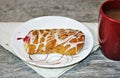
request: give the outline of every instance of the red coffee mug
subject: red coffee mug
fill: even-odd
[[[120,22],[119,20],[115,20],[109,17],[105,14],[105,12],[111,9],[120,9],[120,0],[109,0],[105,2],[100,6],[99,19],[99,39],[100,47],[102,51],[103,54],[108,58],[113,60],[120,61]]]

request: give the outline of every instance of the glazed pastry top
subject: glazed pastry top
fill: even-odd
[[[25,48],[29,55],[30,54],[43,54],[58,53],[68,55],[73,55],[78,53],[82,48],[84,43],[85,37],[83,33],[79,30],[69,29],[42,29],[38,30],[31,30],[24,39],[24,42]]]

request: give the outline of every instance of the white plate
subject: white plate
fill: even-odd
[[[79,62],[89,55],[92,49],[93,45],[93,37],[91,33],[84,25],[77,21],[66,17],[54,16],[45,16],[43,17],[39,17],[28,21],[23,24],[17,28],[15,32],[14,33],[14,34],[11,39],[11,46],[17,56],[24,61],[30,64],[43,67],[51,67],[49,68],[61,67],[68,66],[76,63]],[[66,29],[68,28],[81,30],[84,33],[85,37],[85,43],[82,49],[78,54],[71,56],[65,56],[65,55],[63,56],[59,54],[53,54],[45,55],[41,54],[31,55],[31,56],[33,60],[30,59],[28,54],[27,53],[24,48],[23,42],[22,40],[18,40],[16,39],[22,37],[22,38],[26,36],[29,31],[33,29],[51,29],[53,28],[66,28]]]

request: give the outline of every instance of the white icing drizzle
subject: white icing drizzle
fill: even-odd
[[[35,50],[37,51],[39,47],[40,44],[43,44],[44,45],[42,49],[44,51],[47,49],[45,47],[47,43],[47,39],[50,34],[50,32],[44,37],[43,35],[43,33],[42,35],[38,29],[38,35],[39,33],[38,38],[38,44],[36,44],[36,46]],[[40,42],[40,41],[43,36],[44,38],[44,41],[45,42]]]
[[[56,29],[56,32],[54,34],[54,39],[57,39],[56,40],[56,45],[55,46],[59,45],[60,44],[64,43],[63,47],[64,46],[65,48],[66,45],[70,45],[70,47],[64,52],[66,52],[72,48],[76,47],[75,48],[77,53],[77,46],[76,48],[77,44],[81,44],[85,42],[83,41],[72,43],[70,41],[71,39],[76,38],[76,34],[80,32],[78,31],[77,31],[71,35],[64,39],[59,39],[58,37],[60,30],[61,29]],[[38,29],[37,31],[38,35],[38,43],[36,44],[34,44],[34,41],[37,36],[37,35],[33,35],[31,31],[31,33],[29,33],[30,39],[30,44],[32,44],[36,46],[35,51],[36,53],[39,47],[39,45],[44,44],[43,48],[42,49],[44,52],[46,49],[46,47],[45,47],[47,43],[53,40],[53,39],[52,39],[47,42],[48,36],[52,35],[50,33],[50,32],[44,37],[43,34],[42,32],[42,35]],[[40,41],[43,36],[44,38],[44,41],[45,42],[40,42]],[[67,34],[70,30],[68,29],[66,30]],[[83,34],[82,34],[78,37],[82,37]]]
[[[32,32],[29,34],[30,38],[30,44],[33,44],[34,41],[37,36],[36,34],[35,37],[32,33]]]
[[[35,51],[37,51],[39,47],[40,43],[41,45],[40,40],[42,36],[43,38],[43,36],[40,32],[39,30],[37,31],[38,35],[38,43],[36,45]]]
[[[77,51],[77,49],[76,45],[79,44],[85,43],[83,41],[74,43],[70,43],[70,40],[74,38],[75,38],[77,37],[73,34],[76,34],[80,31],[78,31],[64,39],[65,40],[60,40],[58,37],[58,33],[60,32],[59,29],[57,29],[55,34],[55,38],[57,43],[56,42],[56,46],[62,43],[66,43],[62,46],[66,47],[64,46],[69,45],[71,46],[64,52],[66,52],[70,49],[74,47],[76,48]],[[81,37],[83,34],[80,36]]]
[[[41,49],[44,51],[46,50],[45,46]]]
[[[83,41],[75,43],[70,43],[69,41],[65,44],[69,44],[70,46],[65,52],[65,53],[72,48],[76,47],[74,48],[77,50],[77,46],[76,48],[77,44],[82,44],[83,42]],[[77,51],[75,52],[77,53]]]
[[[73,35],[70,36],[62,40],[59,39],[58,36],[59,31],[60,33],[59,29],[57,29],[55,34],[54,35],[55,38],[57,43],[55,44],[58,45],[67,41],[68,39],[73,37]]]

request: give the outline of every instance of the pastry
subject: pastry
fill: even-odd
[[[82,48],[84,44],[85,38],[84,34],[79,30],[71,29],[42,29],[38,30],[32,30],[28,32],[28,33],[23,40],[24,41],[24,45],[25,49],[29,55],[36,54],[46,54],[57,53],[65,55],[74,55],[78,53],[79,53]]]

